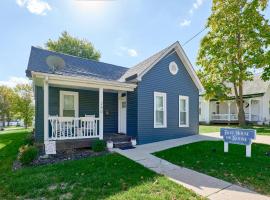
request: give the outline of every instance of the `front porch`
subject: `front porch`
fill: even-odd
[[[203,105],[204,110],[201,110],[200,116],[200,122],[217,123],[238,123],[238,109],[235,101],[233,100],[225,100],[227,101],[219,102],[221,101],[216,101],[200,102],[201,109],[202,109],[202,103]],[[260,114],[261,110],[261,99],[259,98],[250,98],[244,100],[244,104],[245,118],[249,123],[259,123],[261,120]],[[209,117],[208,115],[207,113],[209,113]]]
[[[66,142],[70,140],[77,141],[89,141],[97,139],[105,139],[115,133],[121,133],[126,134],[126,117],[127,95],[127,91],[133,91],[136,86],[134,84],[120,83],[109,83],[103,82],[98,84],[87,81],[83,84],[77,79],[75,83],[72,78],[67,78],[68,80],[59,80],[59,78],[63,79],[65,78],[54,75],[49,77],[35,77],[34,80],[38,86],[35,89],[39,108],[42,103],[44,116],[35,116],[39,119],[42,119],[44,129],[42,134],[44,142],[49,141]]]

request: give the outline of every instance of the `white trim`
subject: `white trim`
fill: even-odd
[[[64,101],[63,103],[64,99],[64,95],[69,95],[74,96],[74,102],[75,112],[75,116],[73,117],[78,117],[79,115],[79,97],[78,92],[66,91],[61,90],[60,93],[60,112],[59,110],[60,117],[63,117],[63,111]]]
[[[36,72],[33,71],[31,72],[33,79],[37,78],[45,79],[43,78],[48,77],[48,80],[51,85],[57,85],[74,87],[93,88],[101,88],[114,90],[125,91],[134,91],[134,90],[137,86],[136,84],[126,83],[122,83],[118,81],[99,80],[91,78],[78,77],[68,76],[63,75],[51,74]]]
[[[142,80],[142,77],[154,66],[166,55],[175,48],[178,56],[183,63],[183,64],[187,70],[193,81],[201,93],[202,91],[203,93],[204,89],[201,82],[196,73],[191,63],[185,53],[179,42],[176,42],[175,44],[171,46],[172,47],[166,50],[154,63],[138,75],[137,79],[138,81]]]
[[[121,121],[120,123],[121,117],[121,113],[120,115],[121,109],[121,98],[122,92],[118,91],[118,133],[120,133],[120,131],[121,127],[120,129]]]
[[[189,127],[189,97],[187,96],[183,96],[179,95],[179,103],[178,102],[179,108],[179,127]],[[186,124],[181,124],[180,115],[180,102],[181,102],[180,100],[185,100],[186,106],[185,105],[186,109]]]
[[[126,134],[127,132],[127,94],[126,93],[122,93],[120,94],[119,103],[119,121],[120,119],[119,124],[119,133],[123,133]],[[122,103],[125,102],[126,102],[126,104],[125,117],[123,121],[122,110]],[[124,129],[122,129],[122,124],[123,126],[122,122],[126,123],[125,124]],[[122,94],[126,94],[123,98],[122,95]]]
[[[103,88],[99,88],[99,139],[103,139]]]
[[[154,92],[154,128],[167,128],[167,102],[166,93],[160,92]],[[163,123],[164,121],[163,125],[157,125],[156,122],[156,97],[158,97],[158,96],[163,98],[163,108],[164,116],[163,114],[164,119],[163,117]]]

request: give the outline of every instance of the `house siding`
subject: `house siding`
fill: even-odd
[[[43,131],[44,129],[44,121],[43,123],[44,117],[44,103],[43,92],[43,88],[38,86],[35,86],[35,140],[38,142],[42,142],[44,139]]]
[[[137,108],[138,110],[137,101],[137,91],[136,88],[134,92],[127,92],[127,135],[134,137],[137,137],[137,129],[138,117]]]
[[[79,117],[82,117],[86,115],[94,115],[98,118],[99,110],[99,92],[97,91],[74,89],[55,87],[49,86],[49,115],[55,116],[56,115],[60,116],[60,91],[71,91],[79,93]],[[104,120],[104,136],[107,133],[117,133],[118,129],[118,94],[114,93],[104,92],[103,100]],[[43,110],[44,106],[43,105],[43,91],[42,87],[37,87],[35,96],[36,104],[36,137],[38,141],[42,141],[44,137],[43,134],[43,130],[44,125],[43,121],[44,117]],[[49,123],[49,135],[51,135],[51,127]]]
[[[142,81],[138,83],[137,94],[138,113],[137,135],[139,144],[141,144],[182,137],[192,135],[198,133],[199,117],[198,113],[199,95],[198,89],[176,53],[173,53],[166,56],[162,59],[151,69],[143,76]],[[154,91],[159,92],[163,92],[167,94],[167,128],[154,128]],[[179,95],[189,96],[189,127],[179,127]],[[169,63],[175,61],[178,66],[179,70],[176,75],[172,75],[169,70]]]

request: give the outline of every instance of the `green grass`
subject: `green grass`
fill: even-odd
[[[117,154],[109,154],[104,156],[88,158],[75,161],[67,161],[56,164],[36,167],[30,167],[14,172],[10,171],[11,162],[16,156],[17,150],[26,135],[23,131],[19,133],[0,134],[0,143],[5,143],[4,147],[0,149],[1,161],[0,166],[7,161],[4,168],[0,167],[0,199],[91,199],[123,199],[121,200],[132,199],[203,199],[191,191],[169,180],[165,177],[161,176],[126,158]]]
[[[222,141],[204,141],[185,145],[154,153],[157,156],[177,165],[189,168],[209,175],[221,179],[243,186],[247,187],[262,194],[270,195],[270,157],[266,156],[266,152],[270,152],[270,146],[262,144],[252,144],[252,157],[250,158],[245,157],[245,146],[229,144],[229,153],[224,153],[223,149],[224,145]],[[212,151],[216,148],[216,152]]]
[[[5,173],[11,171],[11,167],[14,160],[16,159],[19,147],[24,144],[25,137],[30,133],[30,130],[22,129],[23,128],[15,130],[11,131],[11,130],[0,131],[0,177],[2,173]]]
[[[199,128],[199,133],[206,133],[219,132],[220,130],[220,128],[225,127],[229,127],[236,128],[240,126],[235,125],[229,125],[231,126],[225,125],[200,125]],[[256,129],[258,135],[266,135],[270,136],[270,126],[256,125],[252,126],[250,125],[243,128],[252,129]]]

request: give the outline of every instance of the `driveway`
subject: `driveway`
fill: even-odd
[[[170,148],[195,142],[207,140],[220,140],[217,134],[213,133],[214,134],[200,135],[196,135],[177,139],[169,140],[142,145],[138,145],[135,149],[123,150],[118,149],[114,149],[114,151],[119,153],[140,164],[150,169],[151,170],[168,177],[168,178],[177,183],[182,185],[187,188],[192,190],[198,194],[207,198],[215,200],[229,200],[233,199],[238,200],[238,199],[253,200],[270,200],[270,197],[264,196],[250,190],[216,178],[182,167],[172,164],[165,160],[158,158],[151,154],[152,153]],[[258,137],[260,143],[262,142],[268,144],[270,144],[270,141],[267,137],[267,141],[262,139],[264,138]]]

